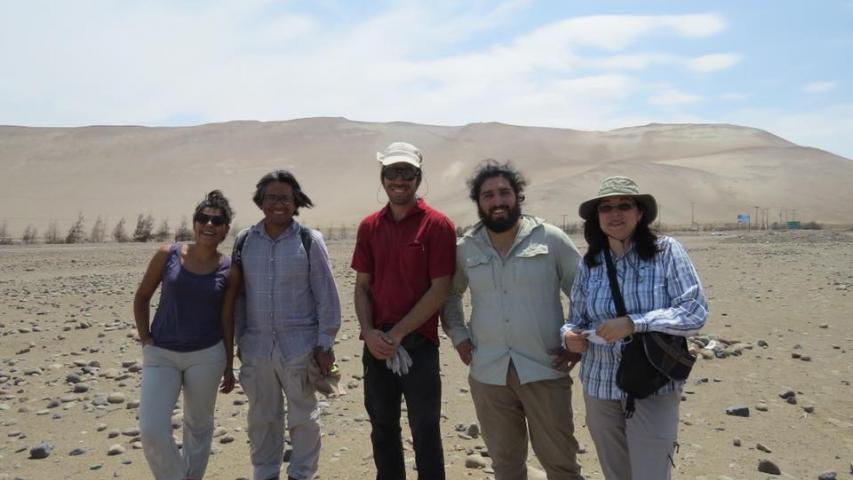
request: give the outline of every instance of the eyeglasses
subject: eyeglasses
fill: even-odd
[[[622,203],[615,205],[599,204],[597,207],[597,211],[600,213],[605,214],[609,213],[614,210],[618,210],[621,212],[626,212],[634,208],[636,204],[628,203]]]
[[[405,181],[412,181],[417,177],[419,170],[412,166],[405,166],[399,167],[391,166],[387,166],[382,169],[382,176],[387,180],[395,180],[399,178]]]
[[[221,226],[226,224],[228,219],[223,215],[215,215],[213,216],[202,213],[196,213],[193,218],[194,222],[205,225],[209,222],[216,226]]]
[[[273,205],[279,202],[286,205],[295,203],[293,197],[286,195],[264,194],[263,197],[263,202],[269,204]]]

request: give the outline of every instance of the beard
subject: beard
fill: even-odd
[[[509,207],[507,216],[499,219],[493,219],[478,206],[478,214],[480,219],[487,229],[496,233],[502,233],[509,230],[515,226],[521,215],[521,210],[520,206],[517,202],[514,206]]]

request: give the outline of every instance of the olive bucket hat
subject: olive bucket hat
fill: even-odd
[[[579,216],[587,221],[597,214],[596,207],[601,200],[608,197],[617,197],[624,196],[633,198],[637,203],[643,207],[644,213],[648,223],[652,223],[655,219],[657,215],[657,203],[655,199],[652,195],[639,193],[639,188],[637,184],[633,179],[622,176],[607,177],[601,182],[597,196],[594,197],[580,204],[579,209]]]

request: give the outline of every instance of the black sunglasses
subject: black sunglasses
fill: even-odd
[[[205,225],[209,222],[216,226],[221,226],[226,224],[228,219],[223,215],[215,215],[213,216],[202,213],[196,213],[193,218],[194,222]]]
[[[597,211],[604,214],[609,213],[614,210],[618,210],[622,212],[626,212],[632,209],[636,205],[629,203],[622,203],[615,205],[611,205],[599,204],[597,207]]]
[[[411,181],[415,179],[420,171],[417,168],[410,166],[397,167],[393,166],[387,166],[382,169],[382,176],[388,180],[395,180],[399,177],[405,181]]]

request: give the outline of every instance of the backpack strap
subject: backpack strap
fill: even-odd
[[[252,228],[248,228],[238,233],[232,251],[232,264],[239,266],[242,270],[242,254],[245,244],[247,238]]]
[[[309,270],[310,272],[310,252],[313,240],[311,233],[311,229],[300,225],[300,236],[302,244],[308,258],[308,262]]]

